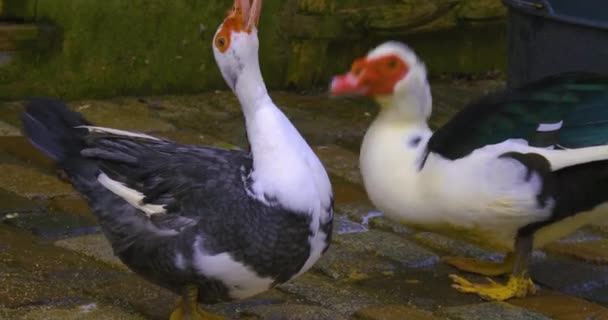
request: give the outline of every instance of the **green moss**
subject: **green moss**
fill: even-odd
[[[37,19],[56,26],[54,30],[35,42],[28,45],[9,67],[0,70],[0,98],[12,98],[26,95],[43,94],[72,98],[86,96],[112,96],[124,94],[148,94],[172,92],[176,93],[193,92],[211,88],[224,88],[223,81],[214,62],[211,46],[211,40],[216,28],[223,18],[229,4],[225,1],[214,0],[206,1],[182,0],[171,1],[159,0],[112,0],[100,1],[38,0]],[[263,41],[261,47],[262,53],[276,47],[277,36],[272,27],[277,18],[273,13],[273,5],[278,8],[279,0],[265,2],[265,13],[261,23]],[[266,78],[269,84],[277,83],[281,73],[271,66],[274,59],[263,62]],[[59,46],[55,48],[48,44],[50,39]]]
[[[35,21],[39,25],[37,38],[22,42],[11,63],[0,68],[0,99],[15,99],[35,95],[50,95],[70,99],[86,97],[108,97],[124,95],[193,93],[226,87],[215,64],[211,47],[212,37],[230,5],[229,0],[130,0],[79,1],[69,0],[1,0],[4,4],[4,17],[11,16]],[[433,72],[484,72],[504,66],[504,33],[497,28],[463,29],[453,29],[411,36],[412,28],[387,33],[370,32],[347,15],[337,13],[348,9],[362,14],[370,10],[369,2],[361,0],[350,0],[343,2],[336,0],[266,0],[260,26],[260,53],[262,72],[267,85],[270,89],[282,89],[292,85],[300,89],[308,89],[313,86],[325,86],[333,74],[344,71],[354,59],[384,40],[404,40],[417,50]],[[383,0],[373,5],[394,4],[395,0]],[[336,20],[334,13],[342,18]]]
[[[207,5],[195,4],[188,1],[148,1],[136,0],[127,2],[118,0],[98,1],[40,0],[38,6],[38,17],[61,27],[62,47],[49,59],[41,59],[49,53],[34,47],[33,53],[39,58],[25,57],[10,67],[23,71],[18,80],[3,84],[12,95],[45,94],[67,97],[116,95],[128,92],[159,92],[166,87],[175,86],[176,79],[182,79],[184,90],[193,90],[197,82],[204,86],[216,76],[218,72],[195,67],[203,65],[210,57],[210,46],[201,41],[198,33],[199,23],[211,20],[213,15],[221,18],[221,10],[210,10],[215,1],[210,1]],[[59,88],[56,82],[63,83]]]
[[[36,0],[0,0],[0,16],[4,19],[17,19],[31,20],[35,16],[35,12]]]
[[[499,17],[505,17],[507,9],[500,1],[496,0],[468,0],[460,5],[457,11],[457,15],[459,19],[472,20],[478,20],[489,19]]]
[[[470,25],[443,31],[407,36],[403,40],[411,46],[422,58],[431,74],[453,73],[468,74],[478,74],[490,71],[504,70],[506,66],[506,31],[503,22],[496,22],[480,26]]]

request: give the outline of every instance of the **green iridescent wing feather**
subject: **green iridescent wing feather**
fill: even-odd
[[[608,143],[608,76],[584,74],[563,74],[544,79],[514,90],[506,90],[483,98],[468,106],[434,134],[428,144],[427,151],[438,153],[447,158],[454,159],[464,157],[473,151],[486,145],[499,143],[508,139],[523,139],[532,145],[539,143],[557,145],[567,148],[577,148]],[[538,129],[541,124],[556,124],[562,122],[561,129],[547,136],[547,132]]]

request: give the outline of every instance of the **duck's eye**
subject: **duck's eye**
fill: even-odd
[[[395,69],[397,67],[398,63],[396,59],[390,59],[387,64],[388,68],[391,69]]]
[[[220,37],[217,39],[217,43],[218,47],[224,47],[226,43],[226,39],[224,37]]]

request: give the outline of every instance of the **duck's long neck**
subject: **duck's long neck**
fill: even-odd
[[[276,108],[269,96],[258,64],[254,63],[244,64],[242,72],[238,78],[234,90],[236,95],[241,105],[245,118],[248,119],[253,118],[257,111],[263,108]]]
[[[270,196],[279,200],[285,206],[305,212],[312,210],[311,205],[316,207],[319,198],[327,198],[322,202],[328,202],[331,192],[328,178],[319,160],[303,138],[284,114],[278,109],[269,96],[265,86],[257,63],[250,63],[243,71],[235,86],[235,91],[241,104],[245,116],[247,132],[253,159],[253,191],[260,197]]]
[[[428,126],[427,121],[431,113],[432,107],[432,100],[427,82],[423,82],[417,90],[413,90],[411,80],[410,83],[410,89],[397,91],[393,95],[375,98],[380,106],[380,111],[372,126],[385,128],[389,130],[393,129],[400,132],[400,135],[430,136],[431,132]]]
[[[426,126],[432,111],[432,97],[429,84],[426,75],[426,71],[423,66],[418,65],[413,67],[408,76],[397,83],[395,86],[393,94],[385,96],[376,96],[376,100],[382,109],[379,117],[385,117],[379,121],[395,122],[399,122],[406,125],[419,126]]]
[[[254,160],[254,166],[259,166],[259,161],[255,161],[274,157],[292,152],[298,148],[308,149],[306,144],[303,139],[291,123],[273,102],[269,95],[265,85],[258,64],[251,63],[246,65],[235,86],[235,92],[240,103],[245,117],[247,132]]]
[[[404,113],[394,103],[403,103],[404,99],[392,101],[386,99],[379,101],[382,105],[381,111],[366,133],[361,147],[360,160],[360,167],[365,187],[369,197],[376,207],[388,215],[400,212],[402,202],[405,196],[411,202],[417,199],[418,188],[417,184],[420,178],[420,166],[427,143],[432,133],[426,122],[426,118],[415,112],[409,113]],[[409,108],[419,108],[410,104]]]
[[[379,168],[390,166],[405,168],[409,168],[416,171],[418,168],[427,143],[432,134],[426,122],[422,119],[415,121],[405,118],[392,108],[383,108],[366,133],[361,149],[362,170],[379,170]]]
[[[397,92],[393,95],[376,98],[381,108],[380,112],[366,133],[361,150],[361,166],[364,175],[376,170],[390,171],[389,166],[398,169],[417,170],[427,143],[432,134],[427,124],[427,119],[430,114],[431,106],[431,99],[427,84],[426,90],[418,91],[416,95],[409,92]]]

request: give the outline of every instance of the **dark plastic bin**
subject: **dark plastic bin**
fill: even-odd
[[[508,51],[508,64],[507,79],[509,87],[516,87],[531,81],[537,80],[543,77],[564,72],[591,72],[608,74],[608,0],[502,0],[509,8],[507,27]]]

